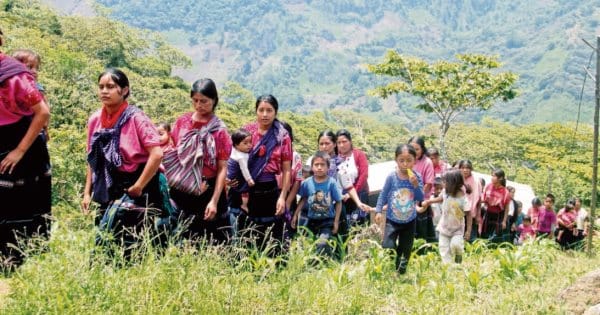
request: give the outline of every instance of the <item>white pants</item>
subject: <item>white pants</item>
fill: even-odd
[[[462,255],[464,251],[464,244],[463,235],[446,236],[440,233],[439,236],[439,249],[443,264],[444,263],[451,263],[455,255]]]

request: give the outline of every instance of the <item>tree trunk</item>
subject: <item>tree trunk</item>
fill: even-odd
[[[442,120],[440,124],[439,136],[440,140],[440,153],[444,161],[448,162],[445,145],[445,136],[450,126],[448,122],[449,121]]]

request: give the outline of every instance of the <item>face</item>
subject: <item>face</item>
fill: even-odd
[[[106,74],[99,80],[98,87],[98,94],[100,99],[102,103],[105,107],[111,107],[111,108],[120,106],[124,100],[124,96],[128,91],[128,87],[122,88],[115,83],[112,78],[110,74]]]
[[[322,177],[326,176],[329,168],[326,160],[320,157],[316,157],[318,158],[313,158],[312,163],[312,169],[314,176],[318,177]]]
[[[529,226],[531,223],[531,221],[529,220],[524,220],[523,223],[524,226]]]
[[[438,165],[440,160],[439,159],[439,155],[431,155],[430,158],[431,162],[432,160],[433,165]]]
[[[352,142],[345,136],[339,136],[337,140],[337,144],[338,152],[343,155],[348,154],[352,149]]]
[[[157,130],[159,134],[160,144],[163,145],[169,142],[170,135],[168,131],[166,130],[161,126],[160,125],[157,129]]]
[[[551,198],[548,197],[544,199],[544,204],[545,208],[550,209],[554,208],[553,207],[553,203],[554,203]]]
[[[580,209],[581,207],[581,201],[578,199],[576,199],[575,202],[575,209]]]
[[[322,192],[317,192],[315,196],[316,201],[319,202],[323,201],[324,197],[324,193]]]
[[[494,174],[492,174],[491,177],[491,183],[495,185],[499,184],[499,178]]]
[[[514,189],[509,189],[509,194],[512,199],[514,199],[515,191]]]
[[[440,194],[443,188],[443,185],[441,185],[437,184],[439,185],[434,185],[434,195],[436,195],[436,196]]]
[[[245,138],[237,145],[236,144],[236,149],[240,151],[245,153],[249,153],[252,149],[252,141],[251,136],[249,136]]]
[[[25,64],[27,67],[32,73],[35,79],[37,80],[38,75],[39,65],[38,61],[34,58],[29,58],[27,62]]]
[[[213,112],[214,100],[200,93],[195,93],[192,97],[192,102],[195,110],[200,116],[204,116],[211,115]]]
[[[423,154],[423,150],[419,144],[415,142],[410,143],[410,145],[415,149],[417,158],[420,158]]]
[[[324,152],[330,155],[331,156],[333,156],[335,152],[335,144],[330,137],[326,136],[322,136],[319,140],[319,151]]]
[[[466,166],[464,166],[460,168],[462,174],[464,179],[468,178],[472,175],[471,171],[472,172],[470,168]]]
[[[403,174],[407,174],[407,169],[412,169],[414,165],[415,161],[415,157],[408,152],[408,150],[403,150],[396,158],[395,160],[397,164],[398,168]]]
[[[273,123],[276,117],[277,113],[274,107],[269,103],[263,101],[259,103],[258,107],[256,108],[257,122],[262,126],[266,128],[270,128],[270,127]]]

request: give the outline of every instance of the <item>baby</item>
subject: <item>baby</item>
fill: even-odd
[[[249,187],[253,187],[255,183],[248,168],[249,153],[252,149],[252,142],[251,135],[246,129],[238,129],[232,133],[231,137],[233,146],[230,159],[238,163],[242,175]],[[246,211],[248,211],[248,196],[247,192],[242,192],[242,203],[241,208]],[[236,179],[234,175],[238,172],[232,172],[228,169],[228,179],[232,180]]]

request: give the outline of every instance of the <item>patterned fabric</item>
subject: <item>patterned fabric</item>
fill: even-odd
[[[282,161],[292,161],[292,154],[290,139],[286,129],[281,124],[278,120],[275,120],[269,130],[261,137],[258,132],[258,128],[257,124],[253,124],[243,127],[247,130],[252,133],[253,150],[250,152],[249,167],[253,180],[257,181],[264,170],[266,174],[273,170],[268,167],[269,164],[279,157],[279,166]],[[277,171],[272,173],[274,174],[278,173]],[[280,167],[276,169],[280,171]]]
[[[417,215],[416,206],[417,202],[422,201],[424,197],[423,188],[423,183],[419,173],[415,173],[419,183],[419,185],[416,189],[408,179],[401,179],[398,175],[396,171],[394,171],[387,176],[383,189],[379,196],[376,207],[376,212],[380,213],[384,205],[387,205],[386,218],[390,221],[401,224],[413,221]]]
[[[164,156],[163,163],[167,177],[170,186],[187,193],[198,196],[202,193],[201,186],[203,180],[202,175],[205,158],[205,151],[208,157],[207,160],[210,166],[215,166],[217,161],[216,144],[212,133],[222,129],[226,128],[223,122],[217,116],[213,116],[208,124],[199,129],[192,129],[185,134],[180,140],[176,150],[166,152]]]
[[[503,186],[496,187],[491,183],[484,188],[483,202],[487,204],[487,211],[491,213],[498,213],[503,212],[505,208],[510,203],[511,199],[510,195],[507,189]]]
[[[121,166],[123,161],[119,149],[121,128],[136,112],[141,111],[136,107],[132,106],[128,106],[117,122],[114,128],[103,129],[94,133],[92,136],[90,145],[91,149],[87,156],[87,160],[93,172],[93,200],[99,203],[105,203],[109,202],[109,190],[113,183],[112,177],[111,173]]]
[[[35,81],[32,75],[27,70],[20,73],[9,77],[8,74],[16,72],[14,71],[4,70],[0,69],[0,74],[3,78],[0,84],[0,126],[10,125],[19,121],[22,117],[34,115],[31,107],[43,101],[43,96],[38,90],[35,85]],[[11,58],[5,56],[0,53],[0,68],[2,68]]]
[[[13,58],[7,56],[3,54],[0,54],[0,84],[6,80],[12,77],[22,73],[27,73],[31,74],[27,67],[20,62]]]
[[[253,149],[250,153],[250,168],[252,176],[255,181],[261,181],[252,170],[252,165],[261,170],[257,173],[262,175],[266,173],[274,175],[267,180],[272,180],[276,174],[281,172],[281,166],[283,161],[292,161],[293,153],[290,137],[279,121],[275,120],[269,130],[263,135],[259,134],[258,123],[247,124],[244,128],[252,134],[252,139]]]

